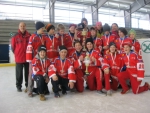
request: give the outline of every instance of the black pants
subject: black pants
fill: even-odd
[[[17,88],[21,88],[22,87],[23,77],[23,66],[24,68],[24,73],[25,85],[27,88],[28,84],[28,79],[29,67],[29,63],[16,63],[16,86]]]
[[[58,75],[57,78],[58,76],[58,80],[57,81],[53,81],[53,79],[51,79],[51,82],[53,86],[53,89],[54,93],[58,93],[59,91],[59,85],[60,85],[63,92],[63,90],[66,91],[71,89],[68,87],[69,79],[65,79],[61,77]]]
[[[41,75],[34,75],[34,79],[36,82],[39,95],[40,94],[45,94],[45,92],[47,89],[47,83],[45,81],[44,77]]]

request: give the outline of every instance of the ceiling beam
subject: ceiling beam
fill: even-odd
[[[150,3],[150,0],[134,0],[136,1],[132,4],[131,5],[130,13],[132,14],[133,13],[146,5]]]

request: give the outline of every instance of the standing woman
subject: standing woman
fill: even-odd
[[[136,31],[132,29],[129,31],[129,37],[131,38],[132,42],[132,48],[131,49],[136,53],[141,56],[141,49],[139,41],[135,38],[136,36]]]
[[[103,29],[102,22],[97,22],[95,27],[97,31],[97,37],[101,39],[103,34]]]
[[[112,35],[115,35],[116,39],[119,38],[118,28],[118,24],[117,23],[113,23],[111,27],[111,31]]]
[[[123,44],[126,43],[131,43],[132,45],[132,41],[127,35],[127,30],[124,28],[119,28],[119,34],[120,38],[118,38],[114,41],[116,45],[117,49],[119,53],[123,53],[124,52],[123,48]]]

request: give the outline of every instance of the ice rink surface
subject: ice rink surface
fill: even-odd
[[[15,84],[15,67],[0,67],[0,113],[150,113],[150,91],[135,95],[130,91],[130,92],[124,95],[120,94],[121,90],[116,91],[118,92],[113,92],[113,96],[107,96],[96,93],[96,91],[92,91],[86,90],[82,93],[78,93],[78,92],[74,93],[68,92],[68,94],[67,95],[63,95],[62,96],[62,93],[60,98],[54,98],[54,95],[51,88],[51,83],[49,83],[49,85],[50,95],[46,95],[46,101],[40,101],[38,95],[34,95],[34,97],[28,97],[27,93],[24,93],[25,87],[24,82],[22,88],[23,92],[17,92],[17,90]],[[150,77],[147,77],[143,80],[150,83]]]

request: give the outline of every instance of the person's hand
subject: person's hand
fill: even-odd
[[[91,61],[95,63],[96,59],[93,57],[92,56]]]
[[[108,46],[104,46],[103,49],[108,49],[109,47]]]
[[[53,81],[57,81],[58,79],[59,78],[55,75],[52,77]]]
[[[68,88],[69,86],[71,90],[72,88],[73,90],[74,84],[73,82],[69,82],[68,84]]]
[[[49,79],[48,76],[45,80],[46,83],[49,83]]]
[[[87,77],[88,76],[84,75],[84,78],[87,83]]]
[[[104,69],[104,73],[107,74],[109,74],[109,68],[105,68],[107,69]]]
[[[79,57],[80,62],[81,61],[85,60],[84,59],[82,55]]]
[[[58,38],[59,38],[59,36],[56,32],[55,37]]]

